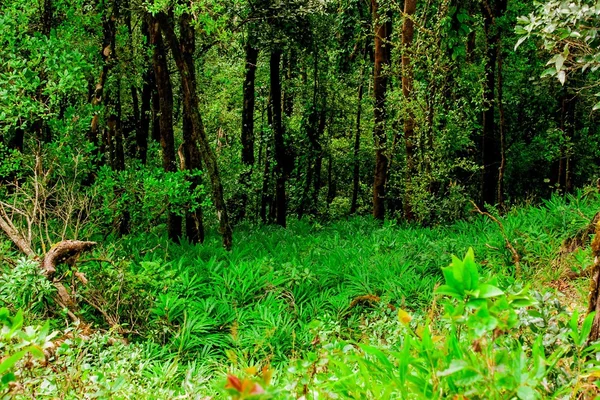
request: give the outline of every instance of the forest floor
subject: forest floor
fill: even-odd
[[[593,262],[586,231],[600,207],[600,196],[589,190],[573,196],[556,196],[536,206],[517,207],[496,220],[476,213],[469,219],[445,226],[418,227],[392,222],[381,225],[368,218],[357,217],[330,223],[291,220],[288,229],[247,225],[237,228],[231,253],[221,248],[217,234],[210,235],[204,245],[174,244],[151,232],[107,241],[78,261],[76,274],[63,270],[77,295],[82,323],[76,327],[52,304],[52,288],[36,270],[36,265],[13,254],[8,243],[0,245],[0,306],[9,307],[0,316],[4,329],[0,348],[2,364],[19,350],[37,346],[45,351],[38,359],[28,355],[11,365],[0,364],[0,397],[34,398],[221,398],[228,393],[235,398],[374,398],[443,398],[452,394],[480,393],[500,384],[489,377],[490,366],[476,364],[483,345],[496,365],[517,360],[524,350],[523,370],[540,371],[536,356],[544,359],[544,374],[502,380],[498,394],[487,398],[539,398],[572,387],[590,394],[584,362],[585,349],[578,326],[587,301],[589,278],[584,271]],[[486,284],[465,293],[478,303],[449,303],[433,290],[445,281],[441,270],[452,262],[455,270],[471,247],[478,266],[477,280]],[[506,301],[495,300],[481,309],[483,302],[506,295]],[[498,348],[512,349],[508,356],[497,355]],[[504,288],[484,295],[484,288]],[[86,284],[77,281],[78,273],[86,277]],[[487,323],[478,326],[471,314]],[[566,240],[581,238],[568,247]],[[571,360],[558,363],[552,357]],[[571,350],[562,348],[571,340]]]

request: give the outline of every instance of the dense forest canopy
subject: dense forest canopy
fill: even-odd
[[[462,218],[470,209],[469,201],[502,210],[512,204],[544,198],[557,191],[570,192],[597,179],[600,154],[595,109],[598,77],[597,6],[587,2],[534,4],[523,1],[352,1],[209,1],[203,2],[114,0],[65,2],[50,0],[33,3],[12,0],[2,3],[0,131],[1,172],[4,194],[23,201],[31,194],[28,185],[41,185],[47,193],[35,195],[43,207],[25,212],[31,221],[62,225],[31,236],[36,244],[81,236],[80,229],[92,225],[106,234],[150,231],[166,222],[169,238],[203,242],[205,226],[218,225],[226,247],[230,248],[232,227],[242,221],[285,224],[288,218],[336,218],[356,213],[430,224]]]

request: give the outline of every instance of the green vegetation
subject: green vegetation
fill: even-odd
[[[239,227],[234,238],[238,245],[229,253],[221,247],[215,231],[202,247],[170,243],[151,235],[123,237],[114,245],[95,250],[78,261],[77,273],[85,274],[89,282],[74,284],[84,324],[64,330],[62,318],[51,318],[54,334],[48,337],[48,327],[26,330],[27,336],[9,332],[3,339],[5,354],[26,357],[4,378],[13,395],[43,397],[63,392],[67,397],[154,398],[224,394],[226,372],[239,377],[249,391],[258,383],[274,398],[333,393],[350,398],[443,398],[456,394],[490,393],[486,398],[536,398],[553,393],[591,390],[584,377],[597,371],[583,361],[596,347],[586,347],[591,317],[580,328],[578,315],[588,290],[587,277],[567,283],[566,295],[547,286],[571,271],[580,272],[588,268],[592,258],[589,247],[564,256],[559,251],[564,240],[575,236],[586,227],[600,205],[600,197],[592,192],[579,192],[577,196],[554,197],[540,206],[527,206],[509,213],[499,221],[521,257],[521,279],[513,279],[512,255],[497,224],[481,215],[443,227],[420,228],[389,223],[382,227],[362,217],[326,224],[298,220],[288,227]],[[26,315],[33,322],[52,306],[53,291],[46,287],[33,262],[22,260],[13,265],[3,262],[1,301],[5,307],[33,310]],[[4,331],[20,329],[21,317],[3,316]],[[41,362],[22,354],[31,349],[45,349],[48,358]],[[464,263],[450,255],[467,253]],[[269,384],[259,377],[264,366]],[[499,372],[490,375],[491,362]],[[5,261],[14,256],[5,251]],[[76,276],[62,278],[75,282]]]
[[[531,2],[524,0],[74,0],[0,1],[0,234],[0,398],[280,399],[484,399],[592,398],[600,397],[600,102],[600,1],[588,0]]]

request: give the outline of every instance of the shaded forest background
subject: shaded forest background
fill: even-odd
[[[570,55],[557,62],[555,49],[534,40],[520,40],[527,31],[515,32],[518,17],[542,10],[528,1],[345,1],[166,1],[95,0],[27,2],[8,0],[2,4],[0,47],[0,174],[4,217],[22,229],[31,245],[44,251],[60,239],[166,230],[170,239],[203,242],[205,226],[218,226],[226,249],[232,246],[232,227],[242,222],[286,225],[288,218],[334,219],[357,213],[429,225],[464,217],[472,208],[469,202],[502,211],[512,204],[546,199],[552,192],[570,192],[597,179],[600,151],[593,87],[598,73],[565,70]],[[539,80],[543,74],[560,78]]]

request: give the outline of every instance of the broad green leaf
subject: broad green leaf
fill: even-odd
[[[479,293],[478,297],[483,298],[488,298],[500,296],[504,294],[502,290],[495,286],[488,284],[480,284],[478,288],[479,289]]]

